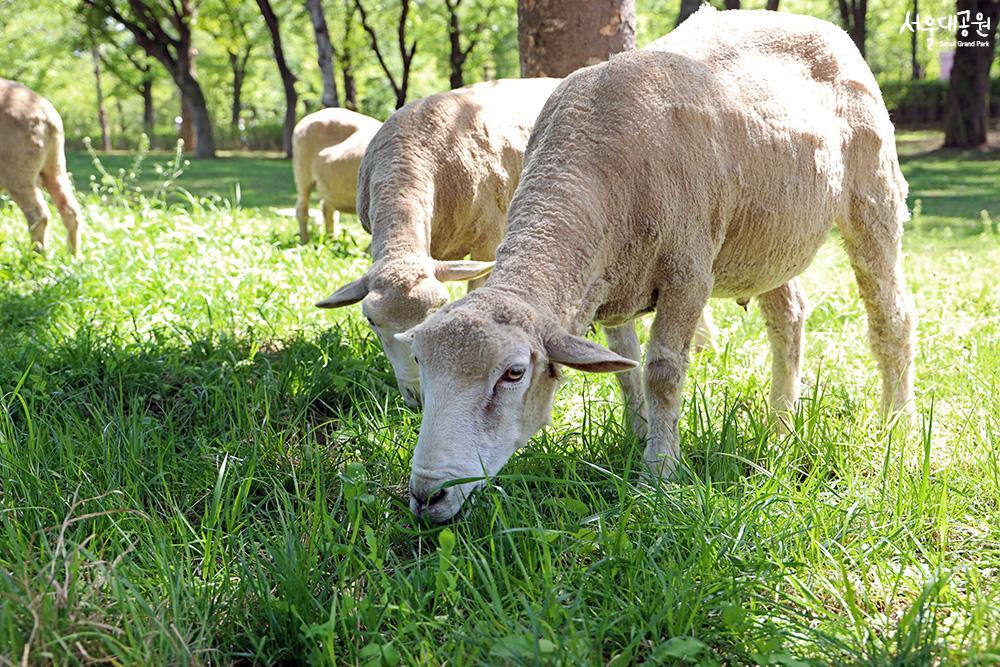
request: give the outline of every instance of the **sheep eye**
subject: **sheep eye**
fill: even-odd
[[[522,366],[514,366],[507,369],[501,378],[501,381],[508,383],[515,383],[520,381],[525,376],[526,368]]]

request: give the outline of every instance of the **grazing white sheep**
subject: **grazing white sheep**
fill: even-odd
[[[297,193],[296,210],[301,243],[309,241],[309,203],[313,184],[317,185],[321,199],[326,233],[333,235],[340,211],[353,213],[357,178],[357,168],[365,146],[381,125],[378,120],[343,108],[326,108],[303,117],[293,131],[293,170]],[[344,144],[341,154],[334,150],[319,158],[323,152]]]
[[[0,78],[0,190],[6,190],[25,214],[34,248],[44,254],[47,242],[47,228],[50,216],[40,185],[44,186],[54,200],[68,234],[69,247],[75,256],[80,256],[80,210],[67,173],[64,150],[64,132],[61,118],[51,103],[25,86]]]
[[[420,392],[417,370],[408,347],[393,336],[418,324],[433,310],[449,301],[446,281],[477,281],[493,267],[492,260],[505,228],[507,207],[520,177],[524,150],[537,115],[559,80],[539,78],[485,82],[430,96],[407,105],[392,115],[371,140],[362,162],[358,179],[357,211],[363,226],[372,234],[372,266],[364,276],[344,286],[316,305],[329,308],[345,306],[361,301],[364,313],[383,345],[406,403],[418,407]]]
[[[913,311],[901,269],[900,238],[906,218],[906,185],[898,167],[892,126],[873,75],[844,31],[824,21],[785,13],[701,10],[653,48],[631,52],[574,73],[555,91],[539,117],[527,151],[521,182],[510,208],[508,233],[497,252],[497,264],[484,287],[445,307],[399,339],[410,344],[419,364],[425,409],[410,480],[412,511],[441,522],[455,514],[476,482],[442,488],[450,480],[494,474],[549,419],[562,365],[585,371],[629,373],[644,387],[644,401],[633,407],[648,424],[644,459],[657,474],[669,475],[679,459],[678,419],[690,341],[708,297],[759,300],[773,351],[772,408],[787,411],[799,397],[805,300],[795,277],[805,269],[835,223],[840,227],[868,313],[872,348],[882,376],[884,409],[889,413],[911,409],[913,394]],[[641,350],[632,338],[615,353],[580,336],[593,321],[622,326],[649,309],[655,310],[641,381],[637,376]]]
[[[369,143],[381,125],[372,124],[360,129],[344,141],[324,149],[314,158],[312,171],[321,205],[325,228],[327,235],[334,235],[339,219],[339,212],[356,214],[357,188],[358,176],[361,162]]]

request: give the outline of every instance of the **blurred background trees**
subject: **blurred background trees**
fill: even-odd
[[[641,46],[666,33],[698,7],[696,0],[259,0],[0,0],[0,76],[23,82],[50,98],[64,117],[71,146],[90,136],[98,146],[104,133],[113,148],[129,149],[146,133],[159,148],[171,147],[178,136],[184,136],[187,149],[204,158],[215,154],[215,148],[283,151],[294,120],[321,107],[342,105],[382,119],[405,102],[439,91],[488,79],[546,74],[556,76],[620,50]],[[990,113],[1000,116],[1000,88],[995,45],[1000,0],[805,0],[741,0],[711,0],[716,8],[775,9],[812,15],[841,25],[864,51],[897,123],[947,126],[949,144],[961,147],[983,143]],[[947,19],[963,9],[993,17],[987,46],[959,50],[950,81],[940,78],[956,32]],[[935,30],[909,30],[905,22],[919,11],[921,19],[933,19]]]

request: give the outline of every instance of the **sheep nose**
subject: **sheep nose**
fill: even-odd
[[[411,490],[411,509],[415,515],[420,516],[437,504],[441,503],[449,494],[449,489],[439,489],[428,497],[427,492]]]

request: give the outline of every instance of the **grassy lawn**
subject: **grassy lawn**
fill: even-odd
[[[627,665],[642,660],[681,664],[996,664],[1000,657],[1000,236],[982,229],[980,210],[1000,222],[1000,154],[927,153],[926,137],[905,135],[903,167],[922,215],[905,236],[906,268],[919,313],[918,394],[921,426],[906,437],[881,427],[877,418],[878,379],[865,343],[863,310],[841,244],[831,239],[803,278],[813,308],[807,324],[806,386],[796,434],[779,438],[764,425],[769,350],[758,309],[716,302],[720,349],[692,360],[682,426],[685,461],[677,483],[655,484],[641,469],[639,444],[625,433],[613,380],[574,373],[560,392],[555,419],[450,526],[429,528],[414,521],[406,508],[405,485],[420,418],[399,399],[389,367],[356,307],[331,313],[311,307],[333,287],[365,270],[367,237],[352,219],[339,237],[297,245],[295,222],[270,210],[294,202],[288,161],[242,157],[194,163],[176,183],[196,195],[151,202],[119,188],[85,196],[84,259],[73,262],[58,237],[47,261],[30,254],[23,219],[8,200],[0,206],[0,663],[121,663],[606,664]],[[88,192],[89,158],[75,153],[70,162],[80,191]],[[199,197],[230,194],[238,180],[243,208]],[[104,160],[113,172],[131,159],[112,155]]]

